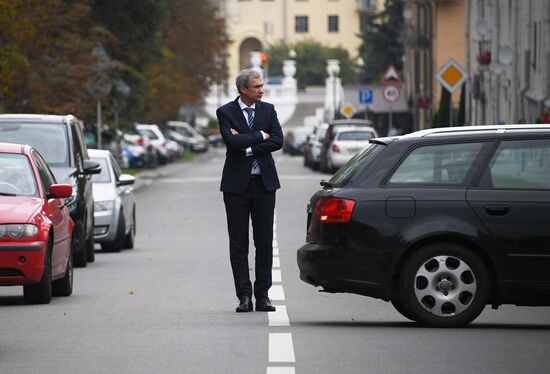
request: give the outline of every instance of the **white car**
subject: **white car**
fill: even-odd
[[[135,181],[135,177],[128,174],[123,174],[110,151],[90,149],[88,152],[91,159],[101,165],[101,174],[93,175],[92,179],[94,202],[94,240],[101,245],[102,249],[106,251],[119,251],[124,248],[132,249],[134,245],[134,239],[136,231],[136,204],[132,186]]]
[[[323,123],[316,128],[314,133],[312,137],[310,137],[309,143],[310,160],[310,164],[313,170],[318,170],[320,165],[320,158],[321,154],[322,146],[328,127],[328,123]]]
[[[181,142],[186,148],[186,149],[192,152],[204,152],[208,150],[208,146],[209,144],[205,137],[200,134],[199,132],[186,122],[178,121],[167,121],[167,127],[171,130],[180,135],[175,137],[174,141]]]
[[[365,126],[358,127],[348,126],[335,128],[334,138],[329,147],[327,155],[327,161],[328,169],[331,173],[336,171],[362,149],[369,144],[369,140],[378,136],[374,128]]]
[[[157,154],[159,163],[161,164],[165,164],[175,159],[176,155],[169,149],[168,145],[168,141],[163,134],[158,125],[152,124],[136,124],[135,127],[138,132],[143,136],[145,136],[148,138],[155,149]]]

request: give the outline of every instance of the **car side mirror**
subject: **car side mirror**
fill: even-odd
[[[72,194],[72,186],[69,184],[54,184],[50,186],[50,191],[46,194],[46,198],[50,199],[51,198],[67,198],[71,196]]]
[[[133,185],[135,181],[135,177],[131,175],[127,174],[121,174],[119,177],[118,181],[116,183],[117,186],[120,186]]]
[[[84,168],[83,173],[86,175],[99,174],[101,171],[101,165],[98,163],[94,161],[90,160],[84,160],[83,167]]]

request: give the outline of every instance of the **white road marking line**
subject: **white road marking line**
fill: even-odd
[[[281,270],[279,269],[272,269],[272,282],[274,282],[278,283],[282,282],[282,277]]]
[[[266,373],[267,374],[295,374],[296,372],[294,367],[268,367]]]
[[[289,333],[269,333],[269,362],[295,362],[295,357],[292,339],[292,335]]]
[[[285,327],[290,326],[290,322],[289,319],[285,305],[276,305],[276,311],[272,312],[268,312],[269,324],[269,326],[276,327]]]
[[[268,297],[272,300],[277,301],[281,301],[285,300],[285,297],[284,290],[282,285],[273,285],[268,292]]]
[[[279,248],[275,246],[273,248],[273,256],[278,256],[279,254]]]
[[[278,257],[273,257],[273,263],[272,268],[280,268],[280,258]]]
[[[274,247],[279,245],[277,243],[277,240],[274,239],[272,242],[272,244]]]

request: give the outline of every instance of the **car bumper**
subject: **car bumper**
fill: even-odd
[[[297,261],[300,271],[300,279],[305,282],[315,286],[321,286],[326,292],[337,293],[353,293],[388,300],[390,292],[385,286],[383,281],[376,279],[369,279],[369,274],[364,274],[356,259],[348,251],[344,251],[337,249],[330,245],[312,244],[306,244],[297,251]]]
[[[192,152],[204,152],[208,150],[208,145],[205,143],[197,143],[193,144],[190,144],[189,147]]]
[[[42,278],[44,271],[44,256],[46,252],[46,247],[47,243],[42,241],[35,242],[16,243],[10,243],[0,244],[0,285],[26,285],[39,283]]]
[[[118,216],[119,218],[118,210],[108,210],[104,211],[94,212],[94,241],[99,243],[104,242],[110,242],[114,241],[117,233],[118,227]]]

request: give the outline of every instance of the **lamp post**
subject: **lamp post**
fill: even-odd
[[[340,65],[339,67],[340,61],[337,59],[328,59],[327,62],[327,72],[329,77],[332,81],[332,85],[333,111],[332,116],[333,120],[336,116],[337,106],[337,88],[338,76],[340,72]]]

